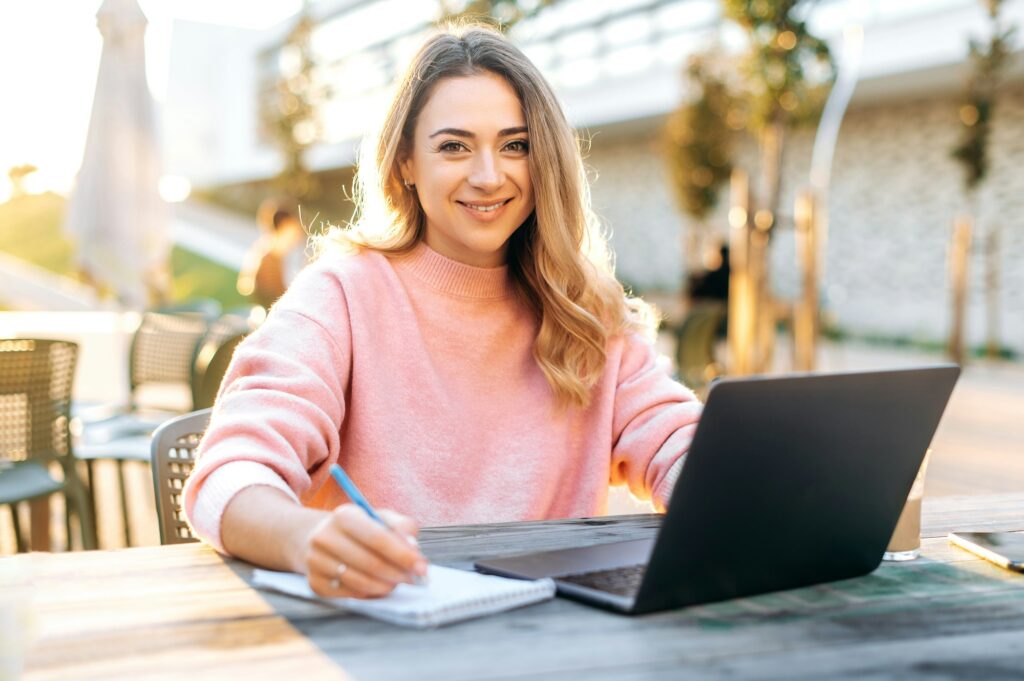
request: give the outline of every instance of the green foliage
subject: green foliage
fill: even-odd
[[[506,31],[521,20],[534,16],[545,7],[553,4],[558,0],[440,0],[442,12],[441,22],[464,20],[484,21],[495,26],[501,30]]]
[[[171,291],[172,302],[182,302],[202,298],[211,298],[219,301],[225,310],[249,306],[251,302],[237,292],[236,286],[238,271],[210,260],[198,254],[176,246],[172,251],[171,262],[173,277]]]
[[[965,186],[968,191],[975,189],[985,177],[989,169],[988,142],[991,132],[991,123],[1000,80],[1012,54],[1015,28],[1001,28],[999,17],[1002,0],[986,0],[991,24],[991,37],[987,45],[972,39],[969,44],[969,58],[973,71],[968,81],[965,102],[960,106],[959,115],[963,128],[960,142],[952,151],[952,156],[963,164],[965,173]]]
[[[812,35],[801,17],[815,4],[817,0],[722,0],[724,15],[746,29],[751,48],[744,65],[748,91],[745,96],[749,106],[747,127],[756,132],[775,124],[792,125],[817,120],[835,76],[835,65],[826,42]]]
[[[319,110],[320,105],[329,94],[326,87],[317,78],[318,63],[312,47],[312,38],[315,22],[304,12],[282,45],[279,62],[281,72],[272,89],[265,93],[260,102],[260,116],[262,125],[282,154],[284,165],[276,180],[281,192],[301,200],[315,196],[319,192],[314,177],[309,171],[305,158],[306,151],[320,140],[322,133]]]
[[[43,194],[20,196],[0,205],[0,251],[33,263],[50,271],[60,274],[68,274],[74,270],[72,245],[60,230],[66,207],[66,199],[56,193],[48,192]]]
[[[62,276],[75,278],[74,247],[61,229],[68,200],[54,192],[36,195],[28,195],[0,204],[0,250]],[[248,303],[234,288],[239,272],[179,247],[174,247],[171,258],[173,275],[172,302],[182,302],[201,297],[215,298],[226,309],[243,306]]]
[[[728,63],[723,55],[710,52],[695,58],[687,68],[688,79],[697,95],[672,115],[668,123],[668,143],[671,172],[683,209],[692,216],[701,220],[715,206],[720,186],[730,175],[733,131],[745,129],[758,137],[771,129],[786,128],[817,121],[835,75],[835,66],[826,42],[810,34],[803,18],[816,0],[722,0],[724,16],[746,29],[750,47],[738,67]],[[713,73],[716,66],[721,70],[735,70],[737,78],[730,78]],[[766,196],[765,205],[774,206],[776,201]]]
[[[695,96],[668,117],[666,129],[666,138],[671,176],[682,208],[690,215],[699,220],[704,218],[716,205],[721,185],[729,178],[732,168],[733,139],[737,128],[742,127],[736,99],[724,79],[713,73],[709,63],[715,56],[706,54],[692,57],[687,68],[687,77]]]

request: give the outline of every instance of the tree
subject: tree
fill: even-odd
[[[668,159],[673,185],[682,209],[698,222],[703,222],[709,213],[717,204],[720,187],[728,180],[732,169],[732,147],[736,129],[742,128],[742,119],[738,111],[736,99],[723,77],[715,73],[712,64],[719,57],[712,52],[691,57],[686,70],[686,76],[692,98],[669,116],[666,128],[668,148]]]
[[[971,214],[980,219],[979,190],[991,166],[988,151],[998,87],[1012,54],[1015,29],[1002,26],[999,15],[1003,0],[984,0],[990,20],[990,39],[986,44],[973,39],[969,41],[969,60],[972,66],[972,72],[968,80],[965,99],[959,109],[959,118],[963,126],[960,141],[952,151],[952,156],[962,164],[964,169],[964,185]],[[997,224],[991,223],[984,239],[985,251],[985,290],[987,326],[986,350],[989,356],[997,356],[1000,348],[998,317],[999,271],[999,233]],[[968,231],[955,242],[960,244],[961,253],[954,250],[954,258],[963,260],[963,264],[954,264],[959,276],[954,277],[954,311],[948,351],[955,360],[962,361],[964,356],[963,331],[964,308],[966,301],[966,281],[966,263],[970,239],[970,218],[959,220],[961,232]]]
[[[319,193],[315,177],[310,171],[305,158],[307,150],[322,138],[322,126],[319,115],[320,106],[330,93],[318,78],[318,63],[312,47],[312,34],[316,24],[304,8],[298,20],[281,47],[279,61],[280,76],[261,102],[260,113],[263,126],[283,156],[283,167],[276,180],[282,191],[296,199],[313,198]]]
[[[817,0],[723,0],[724,15],[744,28],[748,37],[749,49],[742,66],[744,81],[742,96],[747,106],[746,128],[758,141],[760,152],[758,182],[751,188],[744,175],[737,175],[733,187],[733,209],[729,212],[732,231],[730,254],[732,275],[729,320],[732,372],[741,374],[763,372],[769,368],[772,357],[775,329],[774,304],[770,295],[768,263],[769,245],[779,208],[785,133],[795,126],[817,120],[835,74],[835,67],[827,43],[811,34],[804,20]]]
[[[38,170],[37,167],[31,164],[23,164],[9,168],[8,177],[12,185],[11,194],[11,200],[23,196],[27,193],[24,184],[25,178]]]
[[[724,57],[716,50],[691,56],[684,75],[691,97],[668,117],[665,130],[665,147],[672,187],[682,210],[692,218],[684,235],[684,253],[689,263],[687,271],[700,267],[699,256],[708,233],[707,216],[717,204],[721,187],[729,178],[733,165],[732,159],[734,138],[743,124],[736,99],[720,70]]]

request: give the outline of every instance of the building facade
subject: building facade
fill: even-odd
[[[947,250],[954,219],[967,210],[961,167],[949,156],[962,127],[956,114],[967,74],[967,38],[988,35],[982,3],[971,0],[908,0],[898,3],[835,0],[819,3],[810,26],[840,52],[842,28],[854,22],[863,26],[864,42],[858,85],[840,131],[832,165],[822,303],[828,323],[850,334],[939,342],[946,336],[950,317]],[[669,182],[662,135],[666,117],[687,95],[681,72],[687,56],[715,41],[731,50],[737,35],[723,25],[713,0],[563,0],[515,28],[511,35],[549,77],[588,144],[594,206],[610,231],[620,277],[640,291],[678,293],[684,274],[684,232],[692,227],[676,204]],[[184,24],[176,29],[166,112],[170,171],[189,176],[197,186],[266,178],[277,171],[277,155],[260,136],[253,111],[257,95],[273,75],[275,51],[292,22],[261,33]],[[430,2],[399,0],[323,0],[312,8],[321,25],[326,76],[338,92],[325,109],[327,135],[309,158],[320,170],[354,164],[361,131],[378,117],[389,84],[437,13]],[[1024,161],[1024,64],[1015,60],[995,112],[991,175],[980,191],[971,265],[967,340],[977,346],[985,340],[984,249],[989,232],[999,233],[999,319],[1002,345],[1024,354],[1024,175],[1016,170]],[[772,247],[773,285],[780,300],[795,299],[798,289],[792,228],[787,218],[796,191],[807,184],[814,129],[792,133],[786,146],[782,205]],[[1024,0],[1004,2],[1005,21],[1024,26]],[[725,235],[727,196],[707,224]],[[739,165],[755,168],[755,151],[749,142],[739,152]]]

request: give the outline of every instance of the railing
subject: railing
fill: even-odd
[[[679,64],[700,38],[716,31],[720,19],[717,0],[563,0],[515,26],[509,34],[560,89],[583,86],[602,76],[621,75],[649,67],[655,61],[670,67]],[[437,17],[420,14],[415,22],[382,22],[394,30],[378,40],[361,41],[351,50],[346,45],[317,51],[330,56],[319,67],[321,81],[330,93],[322,109],[325,142],[330,143],[358,137],[379,114],[390,88]],[[400,6],[395,0],[359,0],[319,18],[313,42],[330,45],[331,34],[339,38],[345,32],[338,28],[347,22],[350,28],[367,22],[366,13]],[[260,54],[262,93],[274,88],[279,48],[271,48]],[[417,0],[420,8],[427,4]]]
[[[561,0],[511,28],[510,34],[559,90],[565,93],[592,85],[596,81],[625,77],[658,68],[680,68],[686,56],[712,40],[721,39],[728,47],[743,39],[721,31],[720,0]],[[356,0],[319,17],[313,40],[324,57],[319,78],[330,93],[323,108],[324,141],[329,144],[359,137],[376,120],[387,97],[387,91],[437,17],[440,5],[420,0]],[[864,0],[820,0],[809,7],[816,30],[837,32],[853,15],[873,23],[901,22],[971,5],[972,0],[909,0],[899,3],[869,3]],[[278,48],[274,47],[260,54],[262,89],[272,88],[276,77]],[[382,26],[388,33],[377,38]]]

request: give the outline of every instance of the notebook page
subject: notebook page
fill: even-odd
[[[531,581],[502,578],[430,564],[427,584],[422,586],[401,584],[387,597],[367,600],[347,598],[325,599],[314,594],[304,575],[256,569],[253,574],[253,585],[304,598],[321,601],[346,610],[404,626],[419,627],[431,627],[495,613],[552,598],[556,592],[554,582],[549,579]]]

